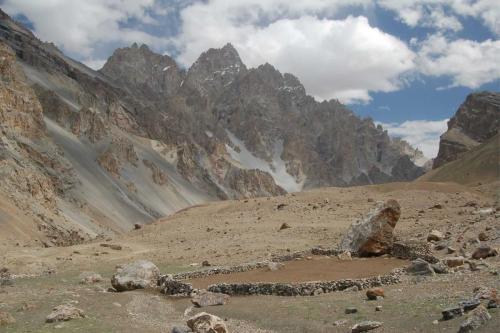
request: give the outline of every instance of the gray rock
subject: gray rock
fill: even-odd
[[[406,269],[407,272],[413,275],[434,275],[435,273],[430,263],[422,259],[418,258],[418,259],[412,261],[408,267]]]
[[[456,317],[464,315],[463,314],[463,308],[460,306],[456,306],[458,307],[454,307],[448,308],[442,311],[443,320],[450,320]]]
[[[117,269],[111,280],[112,286],[118,291],[125,291],[137,289],[143,289],[157,286],[157,284],[160,272],[156,265],[149,261],[143,260],[138,260],[138,261],[125,265]]]
[[[472,311],[470,313],[467,317],[461,324],[458,333],[463,333],[470,332],[477,329],[491,319],[491,316],[488,311],[483,305],[480,305]]]
[[[171,333],[188,333],[189,331],[189,330],[175,326],[172,330]]]
[[[364,321],[354,325],[351,329],[351,333],[356,333],[363,332],[375,329],[382,326],[383,323],[382,322],[374,321]]]
[[[481,303],[479,299],[472,299],[468,300],[459,302],[459,306],[463,308],[464,312],[467,312],[472,310],[479,306]]]

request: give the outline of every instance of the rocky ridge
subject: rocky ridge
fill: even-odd
[[[459,156],[484,142],[498,134],[500,126],[500,93],[496,92],[480,92],[470,94],[459,108],[454,116],[449,120],[447,132],[442,135],[440,141],[439,152],[433,164],[434,169],[439,167],[446,163],[456,160]]]

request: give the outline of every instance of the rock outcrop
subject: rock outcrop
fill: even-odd
[[[491,138],[497,134],[500,128],[500,93],[496,92],[471,93],[459,108],[455,115],[448,121],[448,131],[441,136],[439,152],[433,163],[433,168],[437,168],[446,163],[456,160],[459,156]]]
[[[352,224],[342,240],[340,244],[340,250],[355,253],[361,256],[381,255],[390,252],[393,244],[393,231],[400,216],[401,212],[400,207],[398,202],[394,200],[390,200],[385,203],[380,204],[372,211],[364,217]]]

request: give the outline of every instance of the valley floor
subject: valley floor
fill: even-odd
[[[397,199],[401,205],[402,215],[395,229],[395,236],[400,239],[426,239],[429,232],[435,229],[447,234],[448,245],[458,249],[467,244],[464,251],[471,252],[478,245],[474,243],[481,231],[488,236],[488,245],[500,247],[500,225],[497,214],[481,214],[482,210],[499,206],[489,189],[473,189],[454,184],[415,182],[346,188],[330,188],[308,191],[277,197],[218,202],[189,208],[130,233],[106,240],[68,247],[41,248],[0,245],[0,267],[7,267],[13,273],[25,277],[16,279],[13,286],[0,287],[0,311],[8,311],[17,322],[0,328],[5,332],[170,332],[173,325],[185,326],[184,312],[190,304],[189,299],[172,299],[152,291],[113,293],[104,292],[110,285],[109,280],[116,265],[138,259],[148,259],[155,263],[164,274],[201,269],[200,263],[206,260],[213,266],[234,264],[267,259],[271,256],[306,250],[316,246],[334,247],[352,222],[370,210],[378,200]],[[364,319],[383,321],[385,325],[374,332],[457,332],[461,319],[432,324],[441,317],[442,310],[472,296],[475,287],[482,286],[500,289],[500,278],[490,272],[500,270],[499,256],[485,260],[492,267],[474,272],[468,270],[425,278],[405,277],[403,283],[384,287],[387,297],[382,301],[367,302],[363,291],[331,293],[312,297],[284,297],[264,296],[232,297],[226,305],[202,309],[228,320],[230,332],[347,332],[354,323]],[[51,308],[65,302],[73,302],[87,314],[87,318],[58,324],[45,324],[44,320]],[[104,277],[104,281],[92,286],[78,285],[78,275],[84,271],[96,271]],[[492,319],[479,332],[496,332],[500,319],[500,309],[491,309]],[[344,311],[347,306],[357,306],[358,314],[346,315]],[[100,245],[104,243],[121,245],[121,251]],[[334,322],[344,319],[348,321],[343,326],[334,326]],[[279,230],[282,223],[287,223],[291,228]],[[375,305],[383,305],[382,311],[375,312]],[[447,256],[445,251],[436,251],[437,256]]]

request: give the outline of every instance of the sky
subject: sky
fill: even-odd
[[[41,40],[53,42],[68,55],[98,70],[116,48],[130,45],[135,42],[148,44],[154,51],[170,55],[182,66],[188,68],[203,51],[232,43],[247,66],[252,67],[268,62],[282,72],[291,72],[300,79],[309,94],[320,100],[338,99],[362,117],[369,117],[386,128],[391,135],[401,137],[420,149],[429,158],[436,157],[440,136],[446,129],[446,123],[469,93],[483,90],[500,91],[500,0],[222,0],[0,0],[0,8],[31,29]]]

